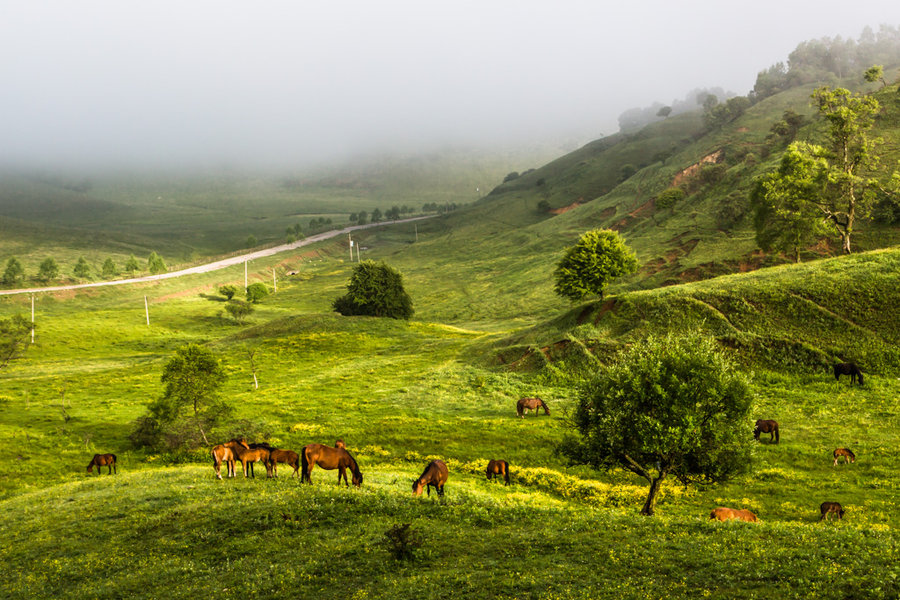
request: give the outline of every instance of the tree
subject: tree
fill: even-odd
[[[382,213],[380,209],[376,208],[372,211],[371,218],[371,222],[374,223],[380,222],[382,219]]]
[[[138,261],[134,255],[132,254],[126,262],[124,266],[125,271],[132,275],[140,269]]]
[[[592,294],[602,298],[606,287],[612,279],[635,272],[638,265],[637,260],[633,252],[624,242],[616,231],[595,229],[584,233],[576,244],[567,249],[559,262],[554,273],[556,294],[574,301],[579,301]]]
[[[138,420],[132,439],[140,439],[152,446],[163,444],[171,449],[184,446],[197,447],[200,443],[209,444],[207,432],[230,415],[230,407],[219,398],[218,391],[225,379],[225,373],[219,360],[211,350],[197,344],[188,344],[177,349],[174,357],[169,360],[164,368],[161,380],[166,386],[163,396],[149,404],[147,417]]]
[[[17,358],[23,353],[27,346],[27,342],[32,326],[24,316],[17,314],[8,318],[0,318],[0,368],[6,367],[9,363]]]
[[[13,285],[23,280],[24,280],[24,269],[18,258],[12,257],[8,260],[2,281],[5,285]]]
[[[247,300],[253,303],[257,303],[270,294],[269,290],[265,283],[257,282],[252,284],[247,287],[246,292]]]
[[[661,117],[666,118],[672,113],[672,107],[670,106],[664,106],[660,108],[656,114]]]
[[[151,274],[156,274],[165,273],[167,269],[166,265],[163,259],[154,251],[152,251],[148,258],[148,269]]]
[[[40,281],[47,282],[58,278],[59,274],[59,267],[54,258],[48,257],[40,263],[37,277]]]
[[[251,248],[257,245],[258,241],[256,237],[253,234],[249,235],[246,241],[246,246],[247,248]]]
[[[236,322],[240,324],[244,322],[245,318],[249,316],[254,311],[254,307],[250,302],[246,302],[239,300],[230,300],[225,304],[225,309],[232,317]]]
[[[794,143],[789,146],[782,158],[778,170],[765,176],[758,180],[751,197],[754,210],[754,222],[757,243],[765,251],[775,250],[793,254],[795,261],[799,263],[801,249],[810,245],[828,232],[817,204],[826,187],[828,167],[824,149],[804,143]]]
[[[684,484],[700,482],[722,482],[747,469],[750,456],[749,414],[751,399],[749,384],[739,370],[716,345],[716,341],[696,333],[652,337],[623,351],[613,363],[601,366],[596,376],[581,389],[573,419],[576,434],[568,436],[558,448],[572,462],[605,470],[621,467],[647,480],[650,487],[641,514],[652,516],[662,483],[671,474]]]
[[[366,224],[367,222],[368,216],[367,212],[363,210],[358,213],[358,217],[357,224],[362,225]]]
[[[219,287],[218,290],[219,293],[227,298],[227,300],[231,300],[235,295],[239,289],[236,285],[230,284],[226,284]]]
[[[79,257],[79,258],[73,270],[74,277],[81,279],[89,278],[91,269],[84,257]]]
[[[332,302],[334,310],[346,316],[357,315],[409,319],[414,312],[411,299],[403,288],[402,274],[385,264],[367,260],[356,265],[347,286],[348,293]]]
[[[874,65],[865,70],[864,77],[867,82],[871,82],[882,81],[882,88],[886,87],[886,82],[883,75],[883,65]]]
[[[118,273],[115,263],[111,257],[108,257],[104,262],[102,266],[102,275],[104,279],[110,279],[116,277]]]

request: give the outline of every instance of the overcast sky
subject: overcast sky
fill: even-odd
[[[741,1],[673,0],[516,1],[492,0],[433,2],[426,0],[210,0],[94,1],[0,0],[0,162],[181,165],[228,162],[286,166],[384,148],[402,150],[439,144],[516,143],[573,135],[585,141],[617,131],[617,116],[628,108],[681,98],[694,87],[719,86],[744,95],[752,88],[757,72],[782,59],[802,40],[838,35],[857,39],[864,26],[900,25],[900,3],[896,0]]]

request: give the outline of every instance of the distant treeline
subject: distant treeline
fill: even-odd
[[[789,55],[787,63],[779,62],[758,74],[753,90],[743,97],[719,88],[696,89],[688,93],[683,100],[675,100],[670,106],[657,102],[648,107],[629,109],[620,115],[618,120],[621,133],[632,133],[651,123],[681,113],[703,109],[707,127],[714,128],[737,118],[751,105],[767,97],[794,87],[816,82],[826,82],[858,74],[861,80],[865,70],[875,64],[890,68],[900,65],[900,27],[882,25],[876,34],[870,26],[864,29],[858,40],[826,37],[816,40],[802,42]]]

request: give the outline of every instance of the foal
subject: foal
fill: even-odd
[[[833,451],[834,462],[833,466],[837,466],[840,458],[843,457],[845,463],[855,463],[855,454],[848,448],[838,448]]]

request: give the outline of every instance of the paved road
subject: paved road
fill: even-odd
[[[167,279],[193,274],[204,273],[239,264],[251,260],[269,256],[282,252],[291,250],[359,230],[388,225],[406,223],[431,218],[437,215],[427,215],[413,218],[360,225],[347,227],[343,229],[324,232],[289,244],[285,244],[181,270],[154,275],[127,279],[58,286],[9,290],[0,290],[0,295],[7,295],[31,293],[49,292],[129,284]]]

